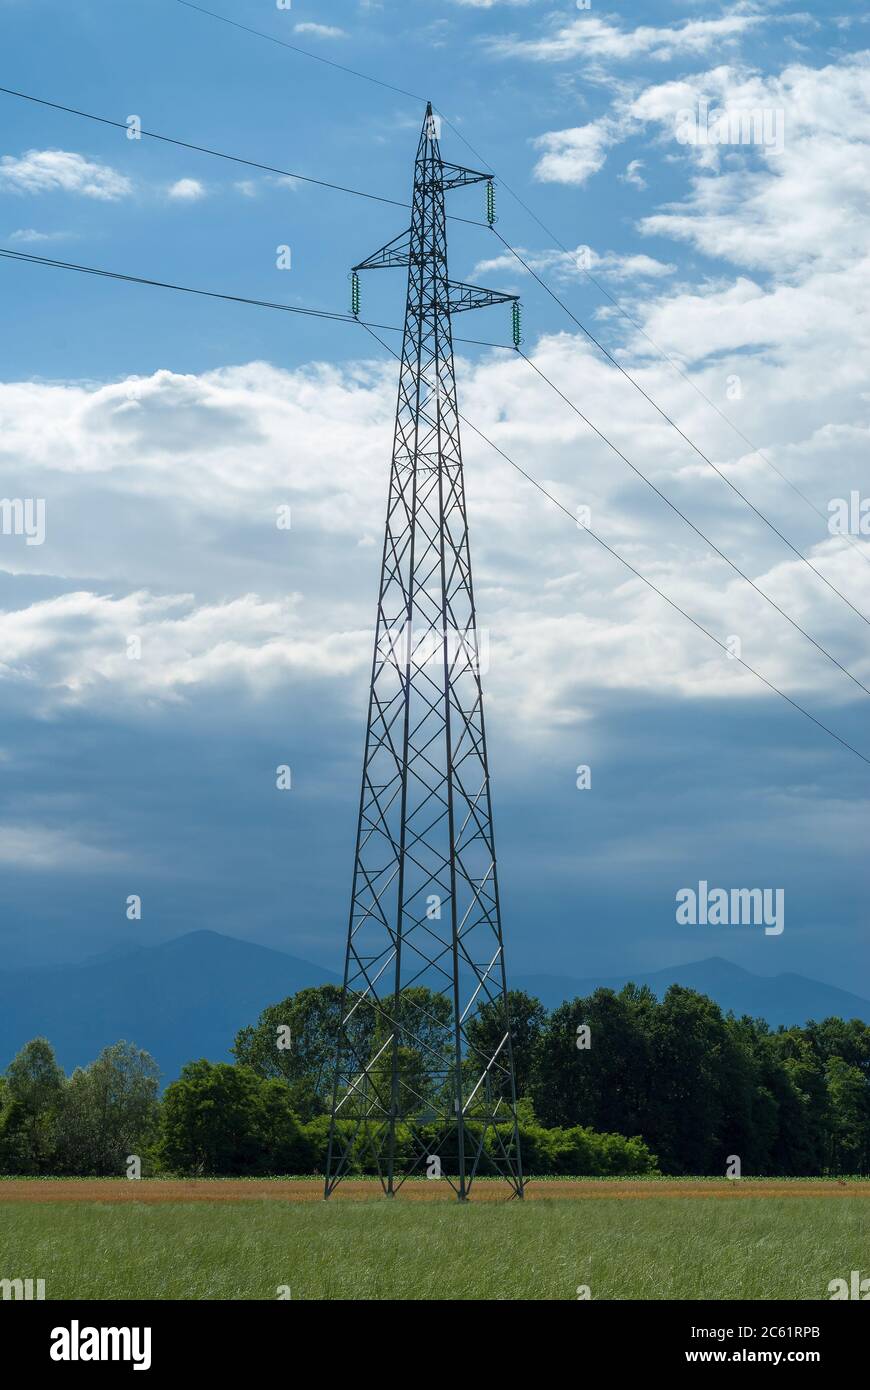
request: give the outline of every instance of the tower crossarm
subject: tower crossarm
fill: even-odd
[[[400,233],[394,238],[351,269],[354,271],[382,268],[406,268],[416,262],[411,252],[411,232],[410,228]]]
[[[442,160],[440,166],[443,171],[441,185],[443,192],[452,189],[492,180],[492,175],[461,166],[455,165]]]
[[[505,303],[518,302],[519,296],[476,286],[471,284],[449,280],[447,286],[449,293],[449,313],[453,313]]]

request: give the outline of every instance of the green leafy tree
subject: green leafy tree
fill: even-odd
[[[297,1119],[292,1112],[287,1086],[277,1079],[265,1080],[248,1067],[202,1060],[186,1064],[179,1079],[166,1088],[161,1110],[158,1153],[161,1164],[170,1171],[200,1176],[261,1174],[303,1168],[310,1162]]]
[[[340,1019],[341,989],[331,984],[303,990],[263,1010],[256,1025],[239,1030],[231,1051],[238,1063],[249,1068],[262,1078],[283,1080],[287,1085],[295,1113],[304,1121],[330,1110],[336,1038]],[[374,1024],[370,1009],[360,1006],[353,1015],[349,1027],[354,1044],[361,1056],[369,1056]]]
[[[39,1037],[26,1044],[8,1066],[5,1078],[3,1109],[0,1113],[0,1164],[6,1173],[39,1174],[53,1171],[56,1156],[58,1117],[66,1082],[65,1074],[56,1061],[54,1051],[47,1039]]]
[[[508,1009],[517,1096],[522,1098],[529,1091],[535,1053],[547,1015],[540,1001],[524,991],[508,991]],[[504,1007],[501,1000],[485,1001],[466,1026],[466,1034],[471,1049],[469,1066],[473,1069],[476,1065],[478,1073],[501,1045],[507,1031]],[[504,1059],[505,1049],[498,1055]]]
[[[796,1027],[780,1030],[771,1037],[786,1083],[780,1103],[779,1153],[779,1171],[795,1176],[816,1176],[825,1172],[829,1137],[828,1093],[824,1065],[803,1029]]]
[[[815,1053],[824,1064],[834,1057],[840,1057],[847,1065],[859,1068],[866,1081],[870,1084],[870,1025],[858,1019],[845,1020],[835,1017],[830,1017],[819,1023],[809,1022],[803,1031]]]
[[[828,1161],[832,1170],[838,1173],[867,1174],[870,1151],[870,1088],[859,1066],[851,1065],[840,1056],[833,1056],[827,1061],[826,1072],[829,1140]]]
[[[728,1104],[723,1059],[730,1050],[726,1026],[719,1007],[706,997],[679,986],[670,987],[655,1014],[649,1040],[651,1058],[649,1108],[642,1134],[658,1155],[664,1172],[678,1174],[724,1173],[729,1150],[723,1143]]]
[[[650,1059],[646,1018],[655,1007],[655,997],[648,991],[629,986],[617,995],[611,989],[599,989],[590,996],[564,1003],[552,1013],[541,1033],[535,1050],[531,1087],[536,1113],[543,1124],[550,1126],[589,1125],[597,1130],[630,1134],[639,1133],[649,1084]]]
[[[261,1078],[248,1068],[202,1059],[184,1066],[178,1080],[168,1085],[163,1099],[158,1150],[162,1163],[172,1171],[205,1176],[256,1171],[262,1159],[263,1141],[258,1129]]]
[[[101,1175],[123,1174],[129,1155],[147,1156],[155,1139],[159,1108],[158,1101],[159,1069],[149,1054],[124,1040],[104,1049],[93,1063],[74,1072],[66,1087],[59,1110],[58,1133],[58,1158],[64,1173]]]
[[[304,990],[263,1011],[256,1025],[239,1030],[232,1051],[236,1061],[261,1077],[285,1082],[294,1112],[304,1123],[331,1109],[336,1039],[340,1020],[341,990],[332,984]],[[443,1079],[440,1072],[451,1032],[450,1000],[424,987],[412,987],[401,992],[397,1029],[392,1020],[392,998],[388,995],[378,1006],[367,996],[351,997],[346,1006],[348,1034],[352,1048],[347,1070],[361,1069],[381,1052],[364,1085],[387,1100],[392,1084],[393,1034],[397,1033],[397,1059],[399,1083],[407,1097],[419,1097],[421,1109],[431,1106]]]

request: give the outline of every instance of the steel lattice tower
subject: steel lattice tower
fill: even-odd
[[[408,288],[366,740],[325,1188],[327,1198],[359,1157],[376,1170],[388,1196],[412,1173],[432,1172],[433,1159],[462,1201],[466,1199],[476,1174],[498,1172],[521,1198],[523,1187],[482,696],[478,630],[473,593],[450,318],[459,311],[516,300],[510,296],[448,279],[445,195],[448,190],[488,180],[491,176],[444,162],[430,104],[416,152],[411,227],[354,269],[354,309],[358,304],[356,271],[407,266]]]

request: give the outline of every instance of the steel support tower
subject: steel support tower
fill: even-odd
[[[492,177],[442,160],[436,120],[428,106],[415,160],[411,227],[354,268],[354,309],[359,305],[357,272],[375,268],[407,267],[407,300],[379,598],[324,1196],[360,1164],[377,1174],[390,1197],[409,1175],[442,1176],[465,1201],[478,1174],[500,1174],[520,1198],[523,1186],[481,683],[481,647],[473,593],[451,330],[453,313],[512,301],[517,297],[454,281],[448,277],[445,193]]]

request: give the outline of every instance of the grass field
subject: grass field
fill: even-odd
[[[501,1187],[480,1184],[477,1203],[431,1200],[435,1183],[408,1184],[397,1201],[378,1200],[373,1183],[349,1183],[340,1198],[324,1204],[318,1183],[302,1180],[291,1182],[0,1182],[0,1278],[44,1278],[47,1299],[276,1299],[280,1285],[290,1287],[292,1299],[497,1299],[574,1300],[582,1284],[598,1299],[827,1299],[829,1282],[856,1269],[870,1275],[870,1183],[759,1182],[545,1181],[531,1186],[527,1203],[499,1201]]]

